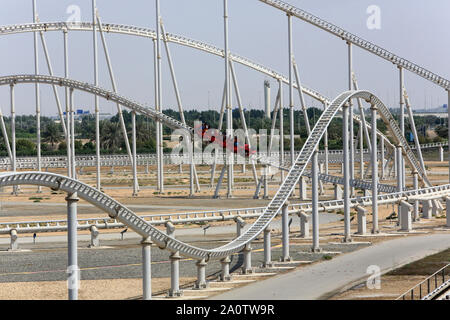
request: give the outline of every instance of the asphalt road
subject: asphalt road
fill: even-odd
[[[327,298],[340,289],[350,284],[360,282],[369,277],[366,271],[369,266],[379,266],[382,274],[383,273],[431,254],[450,248],[450,234],[434,234],[423,236],[407,237],[384,242],[344,255],[339,256],[331,260],[306,267],[299,270],[281,275],[221,294],[212,298],[219,300],[308,300]]]

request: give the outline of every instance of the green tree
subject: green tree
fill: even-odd
[[[52,148],[54,148],[55,144],[59,143],[62,139],[62,134],[60,128],[60,126],[53,122],[50,122],[46,127],[42,134],[43,136],[43,141],[50,143]]]

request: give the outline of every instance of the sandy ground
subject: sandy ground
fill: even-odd
[[[424,276],[397,276],[387,275],[381,277],[380,288],[369,289],[366,284],[361,285],[353,289],[332,297],[331,300],[393,300],[401,295],[422,281],[427,278]]]
[[[236,187],[233,200],[223,197],[226,192],[224,187],[222,191],[222,199],[211,199],[214,190],[206,186],[193,198],[189,198],[187,166],[181,175],[173,165],[165,176],[167,180],[165,194],[158,194],[154,188],[156,177],[154,168],[150,167],[150,174],[138,174],[143,187],[137,197],[131,197],[131,189],[123,188],[131,185],[132,177],[128,168],[125,173],[123,168],[116,168],[114,174],[109,174],[110,168],[102,168],[104,192],[125,205],[151,205],[157,208],[136,210],[140,215],[149,214],[200,211],[223,208],[237,208],[262,207],[267,204],[268,200],[253,200],[254,186],[252,182],[251,167],[247,166],[246,174],[241,173],[240,165],[235,171]],[[0,195],[0,222],[66,219],[65,207],[59,207],[55,209],[38,205],[41,203],[64,203],[65,193],[52,193],[46,188],[43,193],[36,193],[36,187],[23,186],[21,195],[12,197],[10,188],[5,188]],[[124,280],[83,280],[79,299],[129,299],[140,295],[142,291],[142,281],[134,279]],[[33,299],[33,296],[48,299],[67,299],[66,282],[46,282],[42,283],[3,283],[0,292],[0,299],[7,299],[10,295],[20,299]],[[411,276],[408,280],[403,276],[385,276],[382,280],[383,292],[368,290],[365,287],[347,292],[336,298],[349,299],[362,299],[383,298],[392,299],[422,280]],[[431,169],[430,180],[436,185],[448,183],[448,174],[441,174],[448,171],[448,164],[439,162],[425,162]],[[380,225],[384,233],[397,230],[396,223],[384,220],[397,208],[392,205],[381,205],[379,209]],[[325,242],[341,240],[336,235],[342,234],[342,221],[321,227],[321,234]],[[425,232],[433,232],[433,228],[443,225],[445,220],[433,219],[414,223],[414,229]],[[89,218],[108,217],[96,208],[83,208],[79,207],[79,218]],[[153,279],[153,292],[170,288],[170,279]],[[80,178],[84,182],[95,186],[95,175],[92,168],[87,168]],[[200,183],[209,184],[209,174],[206,167],[198,168]],[[373,243],[387,240],[393,237],[358,237],[358,241],[369,241]],[[332,200],[333,188],[329,185],[325,185],[325,196],[320,199]],[[275,178],[270,185],[269,196],[273,196],[280,184]],[[340,175],[340,165],[330,165],[330,174]],[[8,202],[17,211],[23,211],[19,217],[9,213]],[[356,232],[357,223],[356,216],[351,225],[352,232]],[[371,215],[368,215],[367,231],[371,230]],[[65,174],[64,169],[58,169],[55,173]],[[412,178],[407,176],[407,184],[412,184]],[[381,182],[395,185],[395,180]],[[310,243],[310,240],[298,240],[299,243]],[[359,169],[357,163],[355,170],[359,179]],[[196,210],[187,210],[186,207],[196,207]],[[195,279],[182,279],[183,283]],[[396,237],[406,236],[399,233]],[[138,170],[144,173],[144,167]],[[295,225],[292,230],[299,230]],[[83,200],[79,204],[86,204]],[[104,232],[118,232],[113,230]],[[225,180],[223,186],[227,186]]]
[[[116,300],[133,299],[142,296],[142,279],[116,279],[114,280],[82,280],[79,291],[79,300]],[[14,297],[14,300],[67,300],[67,281],[51,281],[47,282],[34,282],[12,283],[1,283],[0,300],[8,300]],[[152,292],[164,290],[170,287],[170,278],[160,278],[158,279],[152,279]],[[190,282],[195,281],[195,278],[180,278],[180,285]]]

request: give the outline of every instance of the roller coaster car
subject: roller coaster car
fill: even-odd
[[[227,138],[224,134],[222,141],[216,141],[216,137],[220,135],[216,129],[211,129],[209,125],[205,123],[197,125],[194,129],[197,135],[202,137],[203,140],[209,140],[210,143],[215,143],[219,144],[224,148],[228,148],[226,149],[231,150],[236,154],[245,154],[246,158],[256,153],[256,150],[250,148],[248,144],[243,145],[238,143],[237,138],[231,139],[233,138]]]

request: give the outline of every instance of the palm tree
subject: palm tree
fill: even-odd
[[[62,134],[60,130],[60,126],[53,122],[52,122],[47,125],[47,126],[43,134],[44,141],[50,143],[53,149],[55,144],[60,142],[61,140],[62,142]]]
[[[100,129],[101,135],[101,146],[103,149],[115,151],[119,149],[122,143],[122,135],[120,131],[119,123],[114,123],[107,121],[102,121]]]

